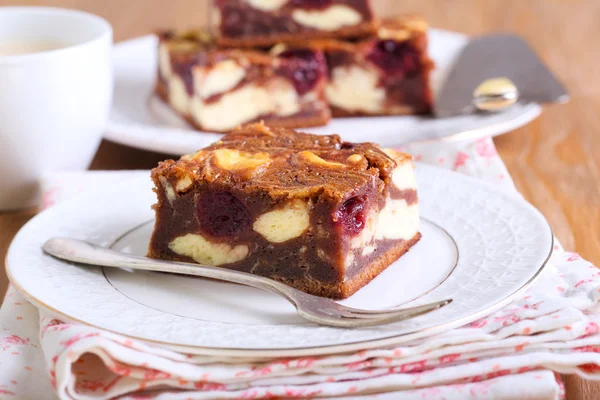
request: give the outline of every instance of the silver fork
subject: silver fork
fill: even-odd
[[[166,261],[131,255],[115,251],[83,241],[69,238],[54,238],[47,241],[43,246],[44,251],[57,258],[68,261],[83,264],[110,267],[125,268],[199,276],[236,283],[261,289],[281,296],[294,305],[299,315],[318,324],[323,325],[348,328],[372,326],[404,320],[424,314],[449,304],[451,299],[436,302],[414,307],[399,309],[390,309],[377,311],[356,309],[342,305],[330,299],[308,294],[271,279],[243,272],[217,267],[188,263]]]

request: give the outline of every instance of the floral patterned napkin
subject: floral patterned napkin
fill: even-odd
[[[368,398],[391,399],[560,399],[565,395],[558,374],[576,374],[589,379],[600,379],[600,271],[573,253],[564,252],[557,246],[548,267],[532,287],[518,299],[495,313],[464,327],[396,347],[329,356],[266,360],[239,359],[197,356],[182,354],[86,326],[67,324],[40,313],[12,288],[8,291],[0,312],[0,398],[37,399],[73,399],[234,399],[335,397],[349,399]],[[411,146],[408,150],[420,161],[439,165],[515,190],[512,182],[490,139],[479,141]],[[95,172],[62,174],[47,180],[43,206],[50,206],[91,187],[146,172]]]

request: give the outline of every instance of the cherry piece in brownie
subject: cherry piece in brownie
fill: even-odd
[[[370,4],[370,0],[215,0],[212,21],[213,27],[220,45],[225,46],[246,47],[267,46],[282,42],[299,41],[309,39],[330,37],[335,38],[344,38],[361,37],[373,33],[376,26]]]
[[[433,63],[427,55],[427,24],[423,19],[416,17],[402,16],[391,19],[383,20],[375,36],[356,43],[330,40],[322,41],[314,44],[326,50],[330,80],[326,89],[326,97],[332,108],[333,116],[423,114],[431,112],[433,99],[430,87],[430,72],[433,68]]]
[[[167,159],[151,172],[158,200],[155,206],[156,222],[149,249],[149,257],[214,265],[261,275],[280,281],[312,294],[334,298],[346,298],[369,282],[414,245],[420,239],[418,205],[412,159],[410,155],[380,148],[370,143],[343,143],[337,135],[324,136],[301,133],[288,129],[271,127],[258,123],[240,127],[209,147],[175,161]]]
[[[323,125],[330,119],[330,111],[324,97],[327,74],[325,57],[321,51],[302,47],[288,50],[275,56],[266,51],[223,49],[217,47],[211,35],[205,32],[189,32],[181,34],[166,32],[159,35],[159,67],[156,91],[175,111],[201,131],[226,132],[243,123],[263,120],[274,126],[293,127]]]

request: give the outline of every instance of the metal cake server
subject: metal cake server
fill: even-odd
[[[478,110],[489,111],[498,111],[509,107],[517,101],[543,103],[568,101],[569,97],[563,86],[526,43],[518,36],[507,34],[494,34],[475,38],[468,43],[459,56],[436,99],[434,112],[436,116],[443,117],[474,112]]]
[[[282,296],[296,307],[298,314],[307,319],[321,325],[347,328],[364,327],[390,323],[408,319],[424,314],[449,304],[453,300],[449,299],[409,308],[398,308],[383,310],[361,310],[342,305],[330,299],[308,294],[276,281],[247,273],[216,267],[189,263],[165,261],[130,255],[94,245],[84,241],[67,238],[55,238],[47,241],[43,246],[43,250],[49,254],[62,260],[89,265],[145,270],[198,276],[236,283],[257,288]]]

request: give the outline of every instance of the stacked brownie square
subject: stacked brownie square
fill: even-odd
[[[262,120],[271,126],[292,128],[325,125],[331,116],[353,116],[417,114],[430,113],[432,104],[429,77],[433,64],[427,55],[427,24],[420,18],[403,16],[380,21],[374,17],[369,0],[214,0],[211,30],[195,32],[162,32],[159,36],[159,70],[156,91],[174,110],[200,130],[226,133],[240,124]]]
[[[188,32],[182,35],[171,32],[166,32],[160,35],[159,60],[159,77],[157,83],[157,93],[192,124],[202,130],[224,132],[246,122],[263,119],[273,125],[287,127],[323,125],[330,118],[330,111],[324,96],[327,74],[327,69],[323,52],[308,48],[287,50],[275,55],[268,52],[251,49],[231,49],[217,46],[212,37],[204,32]]]

